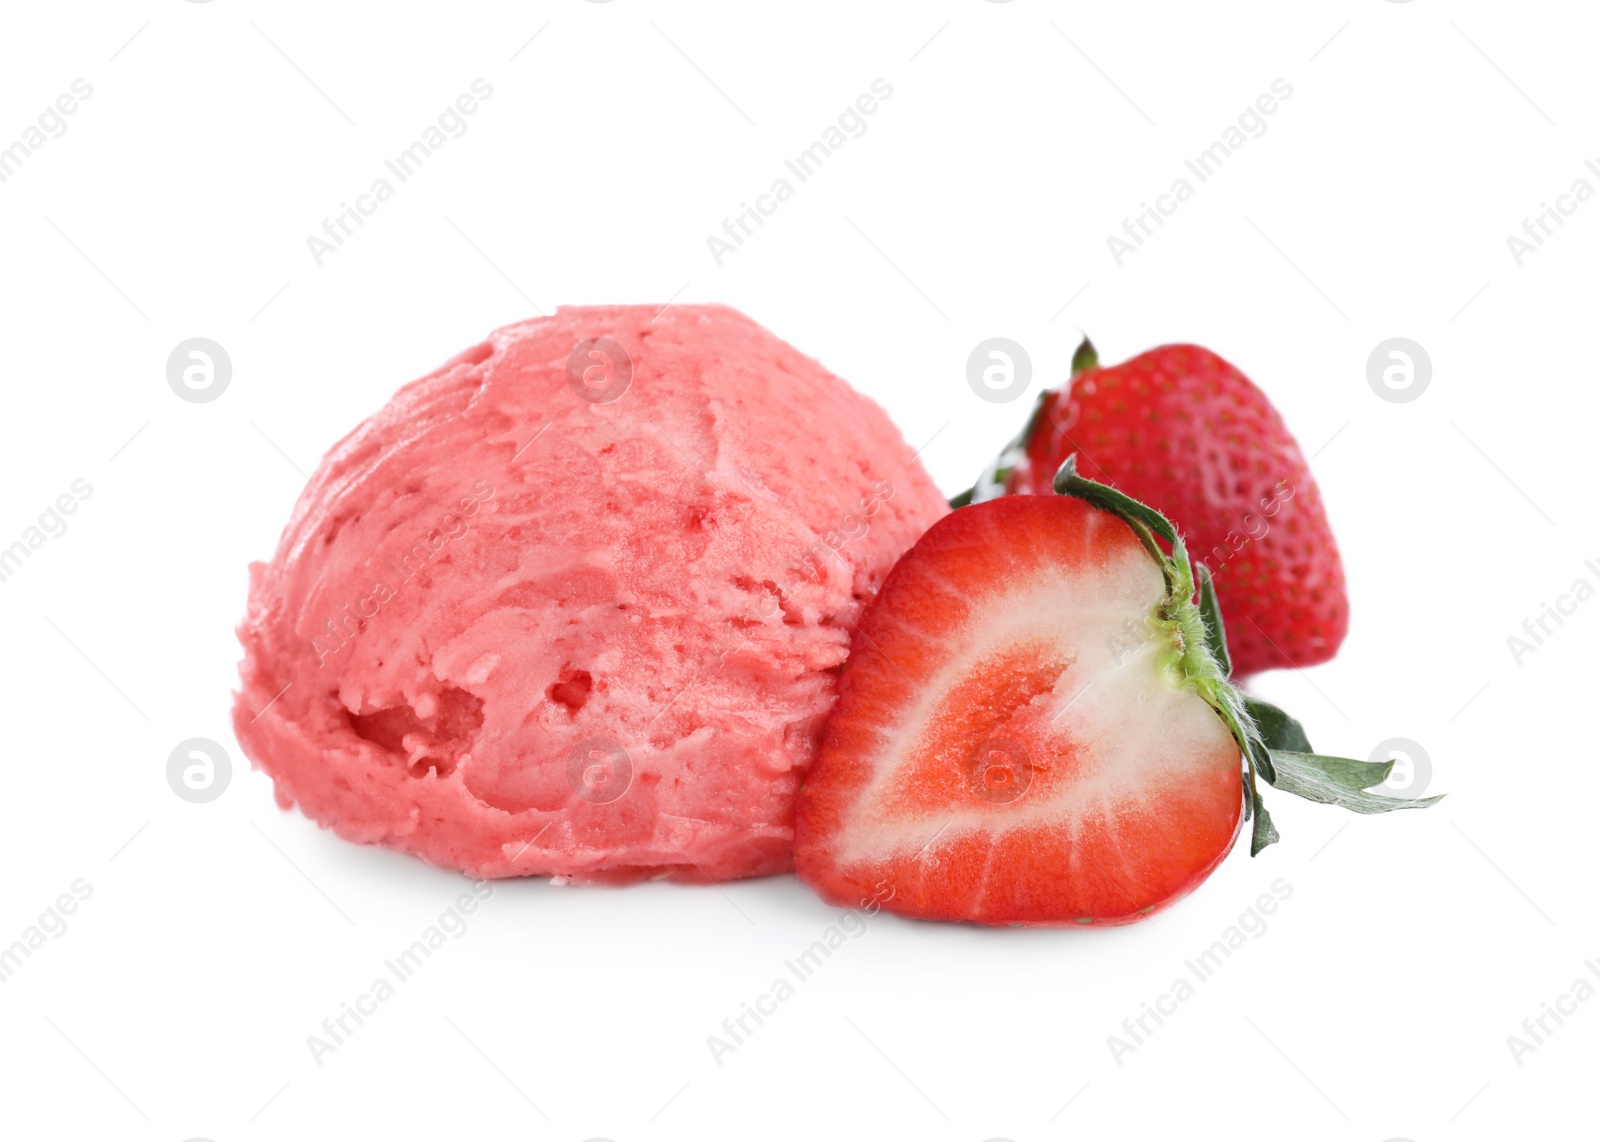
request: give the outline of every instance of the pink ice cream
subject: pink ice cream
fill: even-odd
[[[277,798],[351,840],[385,845],[476,876],[552,875],[586,883],[654,877],[729,879],[790,869],[794,797],[832,703],[856,618],[900,553],[946,510],[944,500],[882,410],[818,364],[727,307],[579,307],[505,328],[401,392],[329,453],[299,501],[270,564],[253,564],[234,729],[247,755],[274,779]]]

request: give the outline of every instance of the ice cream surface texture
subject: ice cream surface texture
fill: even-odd
[[[409,386],[329,452],[298,502],[271,563],[252,565],[234,729],[248,756],[274,780],[277,798],[352,841],[386,845],[476,876],[550,875],[588,883],[659,877],[721,880],[789,869],[795,791],[816,751],[857,617],[899,555],[946,511],[944,500],[883,410],[820,366],[731,308],[687,306],[572,308],[506,328]]]

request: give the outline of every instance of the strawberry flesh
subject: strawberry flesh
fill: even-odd
[[[860,621],[822,749],[799,795],[794,842],[799,876],[831,902],[858,907],[876,899],[887,911],[920,918],[1028,925],[1115,923],[1137,920],[1188,892],[1226,856],[1240,830],[1243,805],[1239,746],[1210,704],[1182,682],[1180,636],[1160,616],[1168,592],[1161,569],[1126,522],[1070,497],[1014,496],[974,504],[940,520],[898,563]]]

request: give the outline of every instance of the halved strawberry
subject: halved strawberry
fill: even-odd
[[[1364,791],[1385,779],[1390,767],[1268,748],[1242,696],[1228,684],[1226,647],[1210,578],[1202,571],[1198,589],[1182,540],[1160,514],[1105,486],[1080,478],[1069,460],[1057,485],[1066,495],[1006,497],[973,505],[939,520],[897,564],[860,622],[822,749],[800,792],[794,833],[799,877],[832,902],[856,906],[872,900],[903,916],[997,924],[1119,923],[1134,920],[1177,899],[1203,880],[1229,851],[1245,818],[1254,812],[1253,853],[1277,839],[1255,789],[1256,773],[1302,795],[1367,812],[1432,803],[1381,798]],[[1285,745],[1299,726],[1273,709],[1270,726]]]

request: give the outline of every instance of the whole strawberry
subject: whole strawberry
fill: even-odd
[[[1171,518],[1184,535],[1193,558],[1210,568],[1226,615],[1235,670],[1240,676],[1271,668],[1302,667],[1329,660],[1347,633],[1348,609],[1342,565],[1315,481],[1296,441],[1263,393],[1232,365],[1207,349],[1183,344],[1158,347],[1117,366],[1101,367],[1087,339],[1074,358],[1072,380],[1042,395],[1024,434],[990,468],[970,497],[981,500],[1004,494],[1049,494],[1058,467],[1074,453],[1085,476],[1111,485]]]

